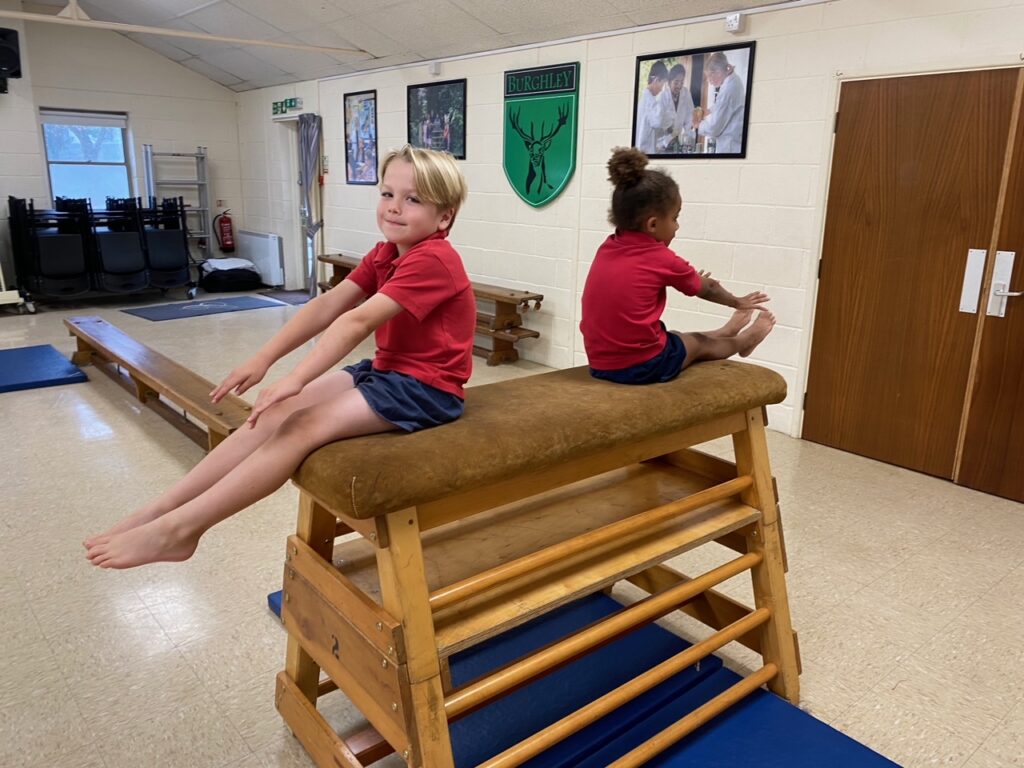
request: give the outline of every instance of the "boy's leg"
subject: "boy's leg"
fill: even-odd
[[[774,314],[762,309],[752,324],[734,337],[719,337],[700,332],[684,333],[675,332],[683,341],[687,353],[683,364],[683,368],[700,361],[725,359],[735,354],[739,354],[744,357],[748,356],[759,343],[768,335],[775,323]]]
[[[299,395],[276,405],[261,416],[254,428],[243,425],[218,445],[182,478],[156,498],[121,520],[105,532],[90,537],[82,543],[88,549],[99,540],[144,524],[193,499],[226,475],[267,440],[290,414],[330,397],[336,397],[342,392],[353,388],[352,375],[344,371],[335,371],[323,375],[305,387]]]
[[[193,553],[201,535],[212,526],[273,492],[287,480],[305,457],[316,448],[335,440],[397,429],[393,425],[379,418],[356,389],[348,388],[334,393],[319,402],[290,414],[267,440],[216,483],[190,501],[148,523],[110,537],[102,537],[88,550],[87,557],[95,564],[103,567],[126,568],[152,562],[185,560]]]

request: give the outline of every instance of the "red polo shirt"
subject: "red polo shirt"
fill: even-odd
[[[418,243],[399,258],[395,244],[379,242],[347,277],[370,296],[379,292],[393,299],[406,310],[377,328],[375,335],[377,349],[373,364],[374,370],[395,371],[412,376],[423,383],[463,398],[463,387],[472,372],[472,355],[476,318],[475,296],[459,255],[446,239],[447,231],[443,230]]]
[[[616,230],[598,249],[583,290],[581,329],[590,367],[600,370],[618,370],[650,360],[664,349],[668,337],[660,321],[667,300],[666,287],[672,287],[687,295],[695,295],[700,291],[702,282],[697,270],[648,233]]]

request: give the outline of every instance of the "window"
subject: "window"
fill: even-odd
[[[105,210],[107,197],[125,198],[131,196],[126,147],[127,114],[118,113],[79,112],[41,108],[40,112],[52,197],[89,198],[94,210]]]

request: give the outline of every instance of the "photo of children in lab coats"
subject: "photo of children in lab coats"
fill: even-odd
[[[651,157],[679,158],[692,156],[739,158],[746,157],[747,123],[755,42],[736,45],[642,56],[637,58],[633,145]]]

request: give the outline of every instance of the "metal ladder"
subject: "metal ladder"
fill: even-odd
[[[169,152],[154,152],[152,144],[143,144],[144,156],[146,193],[148,197],[156,198],[157,187],[170,190],[174,188],[183,189],[195,188],[195,195],[181,195],[185,200],[185,213],[192,218],[188,230],[188,238],[196,240],[204,240],[208,243],[211,236],[209,188],[206,164],[207,158],[207,147],[198,146],[195,153]],[[195,178],[158,178],[155,158],[186,158],[193,159],[195,164]]]

